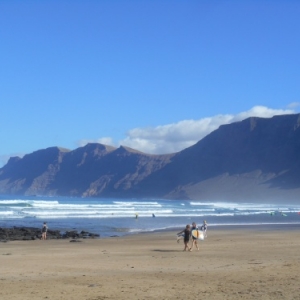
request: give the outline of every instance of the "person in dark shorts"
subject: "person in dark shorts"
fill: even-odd
[[[195,245],[198,251],[199,249],[197,241],[197,238],[196,238],[192,236],[192,245],[190,249],[191,252],[194,246]],[[191,232],[194,230],[198,230],[198,228],[195,222],[192,223]]]
[[[191,250],[188,245],[191,234],[190,225],[186,225],[186,228],[177,234],[179,235],[183,233],[184,235],[184,243],[185,247],[183,251],[187,251],[187,250],[191,251]]]
[[[42,231],[41,229],[42,233],[41,240],[46,240],[47,238],[47,231],[48,229],[47,224],[45,221],[43,224]]]

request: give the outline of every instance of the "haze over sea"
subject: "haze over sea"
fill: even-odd
[[[140,232],[146,232],[158,230],[181,228],[195,221],[199,226],[205,219],[210,226],[248,225],[271,224],[300,224],[300,205],[239,203],[229,202],[213,202],[178,200],[158,200],[148,199],[138,200],[83,198],[30,196],[26,197],[6,196],[1,195],[0,200],[0,227],[24,226],[29,227],[41,227],[43,222],[47,222],[50,229],[87,231],[100,234],[101,237],[118,236]]]

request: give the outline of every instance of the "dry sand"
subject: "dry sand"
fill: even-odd
[[[73,243],[68,240],[23,241],[0,243],[0,300],[17,299],[78,299],[82,300],[119,299],[270,299],[300,299],[300,229],[288,230],[262,230],[258,231],[259,227],[236,229],[229,228],[222,230],[210,228],[208,237],[204,242],[200,242],[200,251],[183,252],[183,243],[176,243],[175,231],[113,238],[89,240]]]

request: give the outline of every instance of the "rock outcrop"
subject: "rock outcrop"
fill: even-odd
[[[0,241],[3,242],[18,240],[32,240],[41,239],[41,229],[37,228],[27,227],[14,227],[10,228],[0,228]],[[80,239],[95,238],[99,238],[100,236],[99,234],[95,234],[84,231],[79,232],[75,231],[67,231],[64,233],[62,233],[58,230],[47,230],[47,239]]]

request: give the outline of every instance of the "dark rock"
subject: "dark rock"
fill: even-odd
[[[39,228],[19,227],[15,227],[11,228],[0,228],[0,241],[3,242],[17,240],[32,240],[41,239],[41,231]],[[84,233],[84,235],[75,231],[68,231],[62,234],[59,230],[48,230],[47,235],[47,239],[55,239],[70,238],[74,239],[91,238],[100,237],[100,235],[87,232]]]

